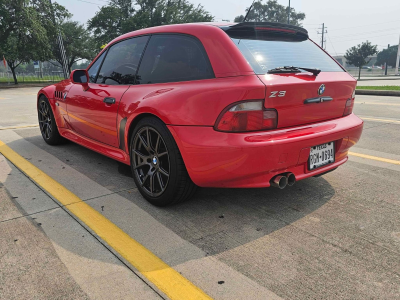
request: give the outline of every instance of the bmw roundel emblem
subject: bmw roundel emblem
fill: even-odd
[[[318,92],[318,94],[321,95],[325,92],[325,85],[323,84],[319,87]]]
[[[154,156],[152,160],[154,165],[158,164],[157,163],[157,158],[155,157]]]

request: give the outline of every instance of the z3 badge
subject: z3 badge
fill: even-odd
[[[286,91],[272,91],[269,97],[269,98],[278,97],[284,97],[286,93]]]

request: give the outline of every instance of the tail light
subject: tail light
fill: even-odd
[[[346,116],[352,113],[354,105],[355,95],[355,90],[354,90],[352,95],[351,98],[347,99],[344,112],[343,116]]]
[[[277,121],[278,115],[276,109],[263,109],[263,101],[247,101],[245,102],[237,103],[230,106],[223,110],[216,122],[215,129],[219,131],[230,132],[240,132],[255,131],[273,129],[277,127]]]

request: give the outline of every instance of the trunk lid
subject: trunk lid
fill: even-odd
[[[338,118],[343,116],[347,99],[351,98],[353,92],[356,86],[356,80],[346,72],[321,72],[318,76],[314,76],[310,73],[271,74],[257,75],[266,86],[265,108],[273,108],[277,110],[278,114],[278,128],[288,127],[318,122]],[[324,92],[319,95],[319,90],[323,84],[325,87]]]

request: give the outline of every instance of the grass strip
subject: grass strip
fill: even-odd
[[[361,90],[385,90],[394,91],[400,91],[400,85],[398,86],[392,86],[387,85],[383,86],[357,86],[356,89]]]

